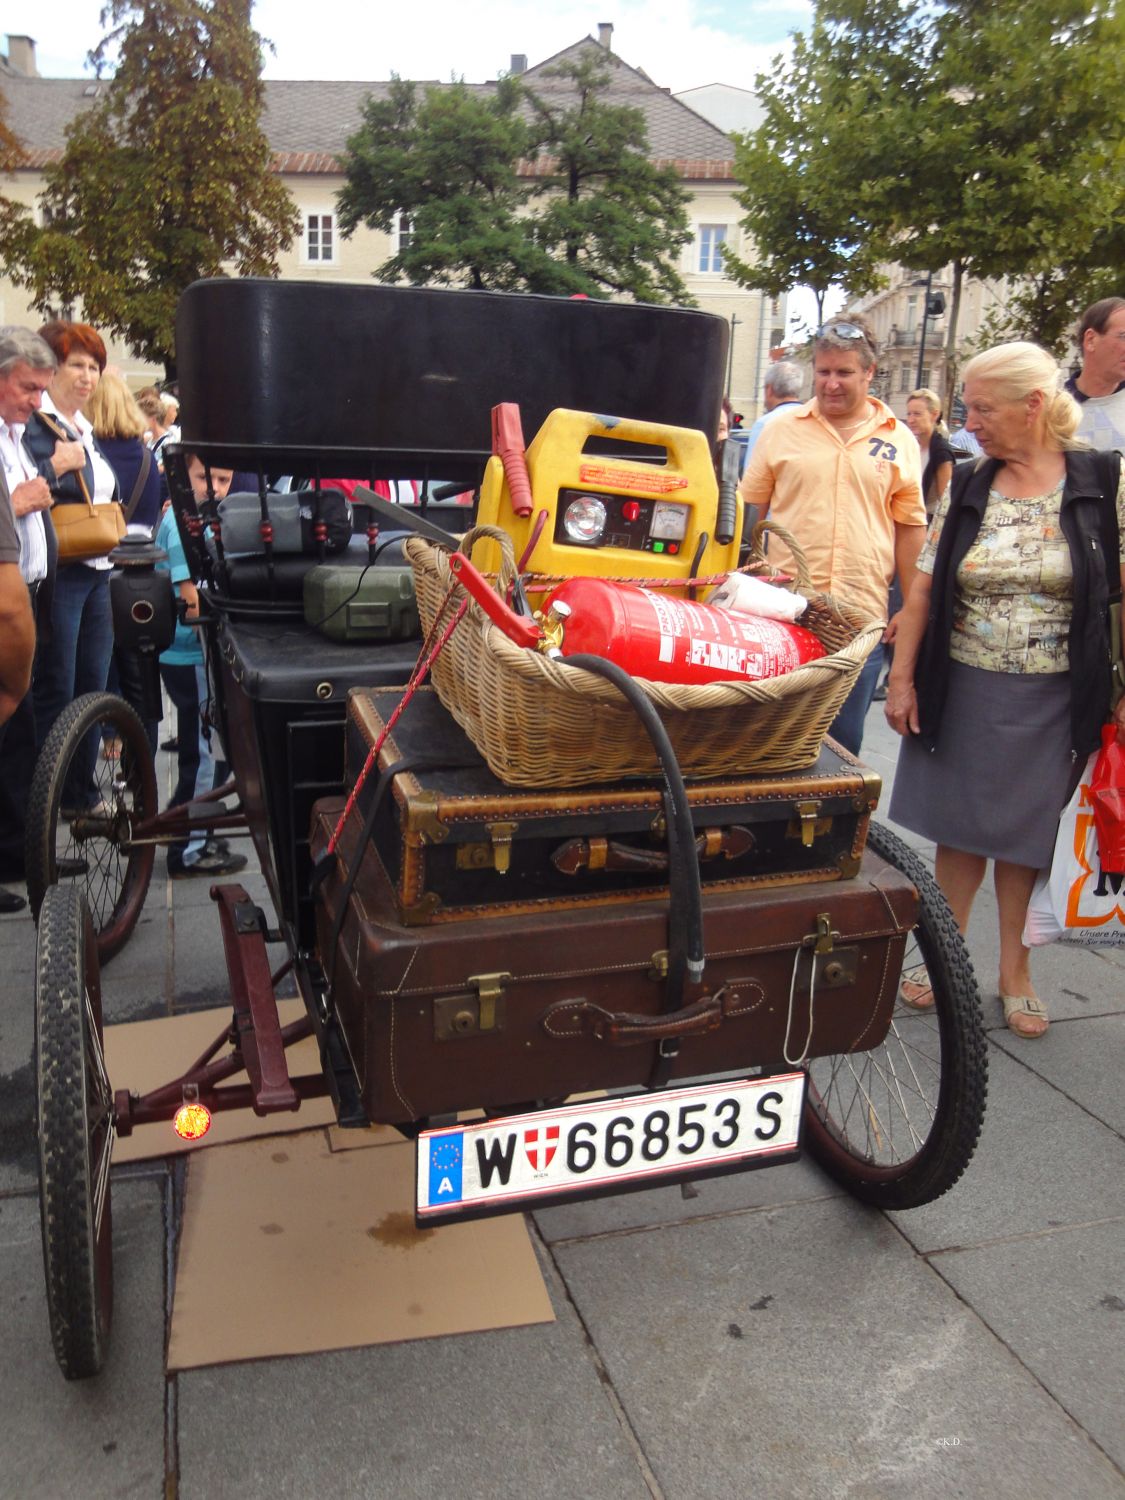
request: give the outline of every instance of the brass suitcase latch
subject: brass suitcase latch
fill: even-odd
[[[790,820],[787,829],[787,837],[799,838],[804,847],[811,848],[816,838],[831,831],[833,820],[831,816],[823,817],[819,816],[821,804],[818,800],[795,802],[794,807],[797,817]]]
[[[510,867],[513,837],[518,828],[518,823],[514,821],[503,821],[488,824],[490,843],[476,842],[462,844],[457,847],[455,858],[456,868],[463,870],[475,870],[491,868],[501,874],[507,873]]]
[[[436,1041],[451,1040],[497,1032],[504,1028],[504,1003],[503,984],[512,977],[509,971],[468,977],[466,983],[475,992],[436,997],[433,1003],[434,1033]]]

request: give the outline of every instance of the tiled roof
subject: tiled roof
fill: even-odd
[[[609,102],[636,106],[645,115],[652,157],[660,163],[673,165],[687,178],[722,179],[731,176],[733,144],[720,130],[589,37],[529,70],[524,76],[544,98],[564,98],[570,84],[543,75],[550,66],[594,48],[614,62]],[[387,97],[388,82],[288,80],[266,80],[263,125],[276,155],[275,169],[289,173],[331,173],[336,171],[348,138],[360,126],[363,103],[368,96]],[[41,169],[63,149],[67,122],[104,95],[107,86],[90,79],[60,80],[6,75],[2,83],[9,105],[9,125],[28,151],[25,169]],[[492,84],[470,85],[475,91],[488,92]],[[432,80],[420,82],[420,88],[441,86]],[[544,175],[540,164],[532,175]]]

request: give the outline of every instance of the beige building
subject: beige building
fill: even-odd
[[[847,310],[863,314],[872,326],[879,351],[878,375],[873,389],[899,416],[904,415],[907,397],[916,387],[930,387],[945,396],[948,380],[946,348],[953,289],[952,266],[946,267],[930,276],[899,265],[885,265],[880,268],[889,281],[885,289],[850,303]],[[956,339],[957,363],[962,364],[979,345],[982,327],[989,316],[1002,317],[1008,293],[1008,282],[963,278]],[[924,315],[927,293],[944,298],[944,310],[935,316]]]
[[[733,145],[725,131],[610,52],[612,26],[602,25],[598,39],[587,38],[529,70],[523,57],[512,57],[510,68],[544,88],[543,72],[553,64],[592,48],[615,64],[609,101],[637,106],[645,116],[653,160],[673,166],[690,194],[691,240],[682,253],[680,273],[700,308],[725,318],[733,331],[727,381],[733,404],[750,420],[756,415],[768,352],[785,326],[785,303],[739,287],[723,273],[723,246],[729,246],[744,257],[751,253],[738,228],[739,208],[734,196]],[[410,233],[409,222],[400,220],[391,236],[361,228],[348,240],[339,233],[335,200],[344,180],[340,164],[348,137],[360,126],[363,100],[386,90],[386,82],[267,80],[263,124],[275,155],[275,165],[299,210],[302,228],[298,241],[280,260],[281,277],[362,283],[396,250],[399,235]],[[7,58],[0,62],[0,80],[9,104],[9,124],[28,151],[26,164],[0,181],[0,193],[35,209],[42,186],[42,169],[61,154],[67,121],[98,100],[106,86],[91,79],[46,79],[38,77],[33,39],[8,36]],[[21,290],[0,278],[0,320],[38,323]],[[110,356],[136,385],[160,374],[115,343]],[[715,86],[698,91],[704,104]]]

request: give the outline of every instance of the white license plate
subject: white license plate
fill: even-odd
[[[549,1110],[421,1132],[417,1138],[416,1215],[418,1222],[460,1219],[684,1179],[694,1179],[757,1165],[767,1165],[797,1157],[806,1074],[796,1073],[580,1102]]]

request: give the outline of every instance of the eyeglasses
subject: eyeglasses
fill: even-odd
[[[824,323],[817,331],[817,337],[836,337],[847,339],[867,340],[868,336],[864,329],[853,323],[842,321]]]

